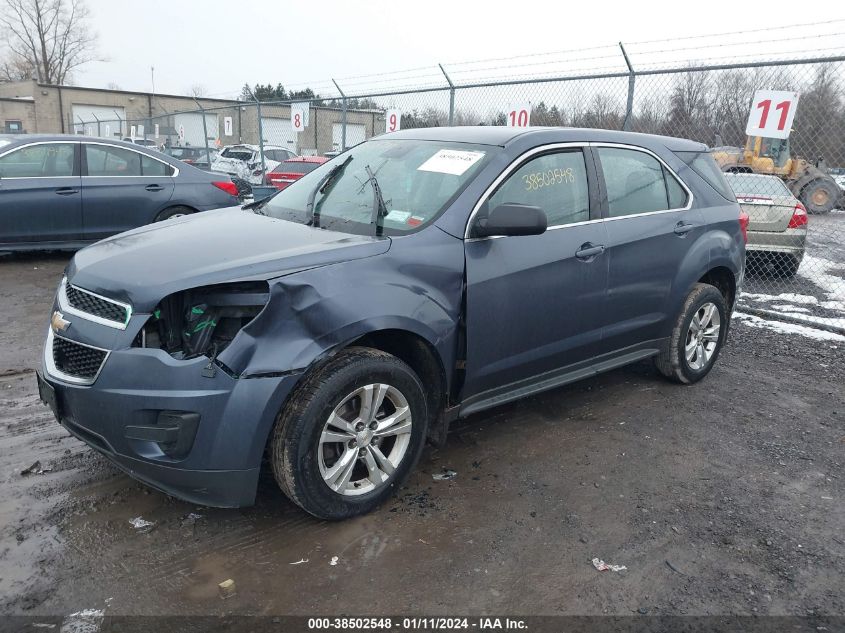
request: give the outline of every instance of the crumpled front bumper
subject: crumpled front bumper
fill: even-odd
[[[206,356],[186,361],[175,359],[162,350],[145,348],[112,349],[92,385],[73,384],[49,372],[51,348],[46,347],[40,374],[45,382],[54,389],[58,419],[71,433],[102,453],[131,476],[157,489],[194,503],[224,507],[243,506],[253,504],[264,449],[275,419],[298,378],[294,373],[264,377],[234,378],[217,366],[212,377],[204,370],[210,362]],[[198,420],[183,443],[188,451],[178,456],[169,455],[154,438],[164,419],[172,419],[174,415]]]

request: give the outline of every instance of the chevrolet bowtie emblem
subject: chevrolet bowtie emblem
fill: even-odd
[[[71,324],[69,321],[65,320],[62,313],[58,311],[54,311],[50,323],[52,331],[55,333],[66,330]]]

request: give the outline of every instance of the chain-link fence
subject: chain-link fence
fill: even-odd
[[[299,101],[233,101],[224,106],[163,114],[139,120],[90,118],[67,121],[75,132],[91,135],[126,138],[155,147],[202,168],[227,172],[259,192],[294,178],[321,159],[283,163],[290,156],[329,156],[395,127],[408,128],[447,125],[508,125],[511,111],[528,108],[531,126],[568,126],[626,130],[688,138],[709,144],[749,220],[748,267],[740,308],[745,313],[811,324],[826,329],[845,330],[845,147],[845,56],[634,70],[622,48],[620,58],[626,63],[608,72],[518,80],[506,79],[501,73],[492,81],[457,82],[440,66],[441,84],[345,95],[340,85],[332,96]],[[761,89],[793,94],[788,102],[758,97]],[[745,133],[750,116],[767,131],[751,137]]]

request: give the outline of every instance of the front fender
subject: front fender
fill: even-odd
[[[301,371],[327,354],[369,333],[387,329],[408,331],[424,339],[436,350],[444,368],[454,367],[463,278],[463,249],[461,241],[434,229],[436,235],[414,240],[415,244],[397,244],[385,255],[320,267],[270,281],[270,299],[263,312],[241,331],[233,342],[219,357],[221,362],[243,377]]]

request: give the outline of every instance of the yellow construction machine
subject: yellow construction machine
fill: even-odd
[[[841,195],[841,191],[835,180],[825,171],[801,158],[792,158],[788,139],[783,139],[760,137],[748,137],[745,148],[723,147],[714,148],[713,156],[724,172],[776,175],[783,179],[790,190],[804,205],[808,213],[819,214],[827,213],[835,207]]]

